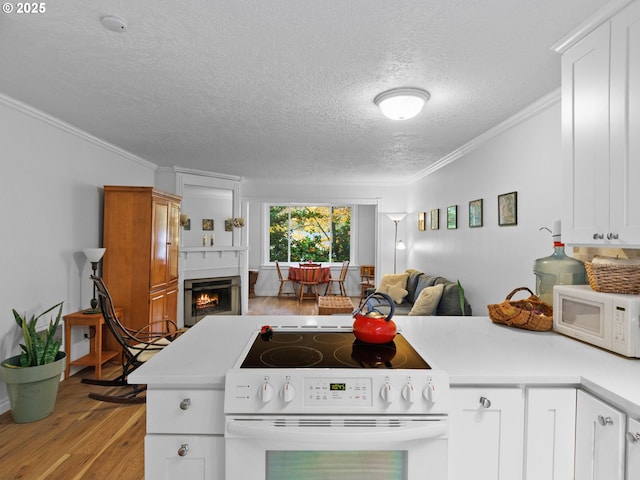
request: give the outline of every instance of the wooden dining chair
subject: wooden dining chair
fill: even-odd
[[[280,267],[279,263],[277,260],[275,263],[278,277],[280,284],[279,289],[278,298],[282,298],[284,296],[297,296],[297,294],[295,286],[295,282],[287,277],[285,278],[282,273]],[[290,284],[293,292],[288,292],[284,291],[285,284]]]
[[[314,299],[317,301],[319,295],[318,288],[321,269],[319,264],[300,264],[299,297],[299,303],[306,299]]]
[[[344,283],[345,283],[348,271],[349,261],[343,261],[341,271],[339,277],[336,279],[331,278],[329,279],[327,287],[325,291],[325,295],[333,295],[333,284],[337,282],[339,289],[339,296],[347,296],[345,287]]]

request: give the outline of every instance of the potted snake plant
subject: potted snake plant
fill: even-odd
[[[33,315],[28,321],[26,314],[22,315],[13,309],[14,318],[21,332],[24,343],[19,344],[22,351],[19,355],[8,358],[0,363],[0,379],[6,382],[13,418],[16,423],[24,423],[36,421],[49,416],[53,411],[55,404],[61,374],[64,367],[65,353],[60,351],[61,343],[56,337],[56,332],[62,316],[62,302],[49,308],[37,316]],[[57,308],[57,317],[50,320],[48,328],[40,333],[36,331],[37,320]]]

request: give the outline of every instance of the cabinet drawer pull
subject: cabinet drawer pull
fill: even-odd
[[[598,415],[597,420],[598,418],[598,422],[601,426],[612,425],[614,424],[613,419],[610,417],[605,417],[601,415]]]
[[[180,406],[179,404],[181,410],[187,410],[191,406],[191,402],[190,398],[185,398],[180,402]]]
[[[616,233],[611,233],[611,232],[607,234],[607,239],[611,240],[612,239],[618,239],[619,237],[620,236]]]
[[[640,433],[636,432],[627,432],[626,434],[627,440],[631,443],[636,443],[640,442]]]
[[[594,233],[593,235],[593,239],[595,240],[599,239],[603,239],[604,238],[604,234],[600,233]]]
[[[491,401],[485,397],[480,397],[479,404],[484,408],[490,408],[491,406]]]
[[[189,450],[188,444],[182,444],[177,453],[178,453],[178,455],[182,457],[186,456]]]

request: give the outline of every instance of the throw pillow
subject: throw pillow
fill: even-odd
[[[378,292],[386,294],[391,297],[394,302],[400,304],[408,293],[406,286],[409,275],[408,273],[403,273],[401,274],[384,274],[380,284],[376,290]]]
[[[443,284],[423,288],[408,315],[411,316],[425,316],[432,315],[437,308],[444,288]]]

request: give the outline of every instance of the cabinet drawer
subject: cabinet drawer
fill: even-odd
[[[185,435],[146,435],[145,440],[145,478],[156,480],[173,480],[177,479],[200,480],[224,480],[224,437],[220,436]]]
[[[150,389],[147,393],[147,433],[215,434],[224,434],[224,390],[172,389]]]

